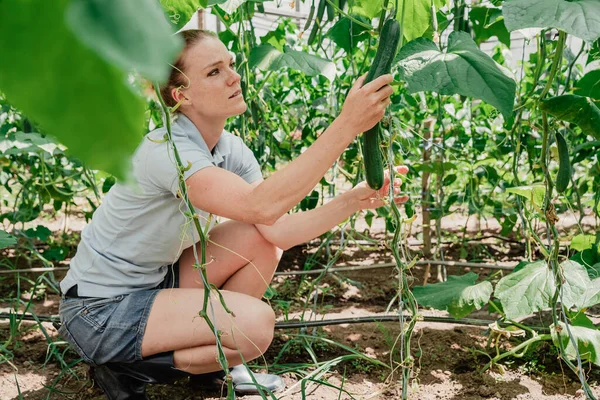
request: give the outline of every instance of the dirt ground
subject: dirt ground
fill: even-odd
[[[550,344],[543,343],[520,359],[505,359],[500,367],[481,373],[481,368],[490,360],[486,354],[495,355],[495,349],[487,347],[488,333],[486,328],[454,324],[418,322],[412,341],[412,353],[415,358],[413,374],[409,388],[411,399],[463,399],[468,400],[491,399],[554,399],[584,399],[577,377],[559,362],[556,352]],[[262,360],[253,363],[259,370],[267,365],[270,372],[279,373],[285,378],[287,390],[276,395],[278,399],[300,400],[305,398],[318,400],[357,399],[401,399],[401,382],[399,372],[372,363],[362,358],[349,359],[350,352],[335,344],[340,344],[366,356],[397,367],[398,350],[391,351],[399,334],[398,322],[335,325],[305,329],[278,329],[271,347]],[[357,317],[385,312],[389,305],[394,312],[396,303],[389,304],[396,294],[397,278],[392,267],[330,274],[313,286],[314,277],[277,276],[272,284],[278,294],[270,301],[280,321],[297,318],[302,312],[306,317],[311,313],[302,309],[303,300],[310,299],[315,306],[311,319]],[[48,341],[33,322],[23,322],[22,327],[31,326],[31,330],[12,340],[9,349],[13,357],[7,362],[0,361],[0,400],[18,399],[20,392],[23,399],[104,399],[103,393],[87,378],[87,366],[80,363],[73,366],[72,373],[63,372],[54,358],[48,359]],[[445,259],[475,261],[513,265],[521,259],[525,251],[523,243],[491,237],[497,234],[497,223],[492,220],[480,224],[456,218],[443,221],[449,242],[443,245]],[[215,400],[221,398],[220,388],[206,388],[192,380],[186,379],[171,385],[151,385],[148,390],[150,399],[198,399]],[[360,248],[356,243],[349,243],[335,265],[360,265],[389,262],[392,257],[383,245]],[[315,242],[286,251],[277,271],[300,271],[311,256],[318,262],[314,268],[321,268],[328,258],[326,254],[315,254],[319,244]],[[57,315],[59,297],[48,289],[34,301],[33,311],[38,315]],[[69,363],[74,363],[78,356],[61,343],[51,322],[44,322],[42,326]],[[0,298],[9,299],[17,283],[16,275],[2,275],[0,282]],[[470,271],[477,272],[483,278],[499,271],[448,266],[447,275],[459,275]],[[600,397],[600,369],[587,370],[590,383],[596,395]],[[415,255],[420,251],[420,232],[414,231],[407,241]],[[415,285],[422,285],[423,265],[412,268],[411,282]],[[10,331],[8,320],[0,320],[0,345],[8,339]],[[473,238],[479,227],[483,232],[484,239],[460,241],[464,224],[468,229],[466,238]],[[493,321],[495,317],[484,308],[469,317]],[[425,309],[419,311],[425,316],[448,316],[446,312]],[[315,370],[315,359],[320,363],[331,361],[330,369]],[[375,226],[370,233],[371,237],[383,237],[381,226]],[[518,341],[501,341],[501,349],[517,345]],[[9,312],[10,303],[0,301],[0,312]],[[314,379],[303,385],[299,381],[307,374]],[[588,314],[597,318],[600,311],[593,309]],[[338,245],[330,245],[331,255],[338,250]],[[261,398],[257,396],[237,397],[246,400]],[[61,272],[54,277],[59,281],[65,274]],[[367,228],[364,224],[356,228],[360,230]],[[316,381],[326,381],[330,385],[320,384]]]

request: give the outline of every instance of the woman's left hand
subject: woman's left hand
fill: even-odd
[[[368,186],[367,182],[363,181],[350,190],[355,195],[357,200],[358,200],[359,210],[368,209],[373,209],[384,206],[388,198],[389,187],[390,183],[389,173],[387,168],[384,174],[384,185],[378,190],[374,190]],[[400,193],[400,186],[402,183],[402,179],[396,178],[394,182],[394,195]],[[408,172],[408,167],[404,166],[394,166],[396,173],[405,174]],[[398,204],[408,201],[409,197],[405,195],[402,196],[396,197],[394,199],[397,205]]]

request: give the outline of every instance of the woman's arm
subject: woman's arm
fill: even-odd
[[[371,189],[363,182],[352,189],[338,196],[322,206],[309,211],[290,214],[285,214],[270,226],[258,224],[256,226],[265,239],[284,250],[313,239],[330,230],[359,210],[377,208],[384,205],[383,199],[387,197],[387,191],[389,191],[389,179],[386,171],[384,186],[378,191]],[[398,173],[404,174],[409,170],[404,166],[395,168]],[[402,196],[395,199],[398,204],[408,200],[408,196]],[[401,180],[396,178],[395,183],[396,193],[398,193]]]
[[[290,214],[285,214],[281,217],[272,225],[255,224],[265,239],[280,248],[286,250],[299,244],[304,243],[330,230],[359,210],[357,200],[350,192],[346,192],[320,207],[307,211]]]
[[[194,206],[214,214],[248,223],[271,225],[297,204],[311,191],[321,178],[357,135],[375,125],[383,116],[393,89],[388,85],[392,80],[392,75],[384,75],[363,86],[364,76],[357,80],[347,97],[340,115],[308,149],[284,168],[274,174],[257,186],[253,187],[234,174],[227,171],[209,167],[199,171],[185,181],[190,186],[189,197]]]

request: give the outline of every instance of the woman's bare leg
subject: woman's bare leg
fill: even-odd
[[[253,225],[235,221],[226,221],[214,227],[209,233],[209,237],[212,243],[207,244],[206,268],[209,281],[220,288],[250,295],[256,298],[261,298],[266,291],[281,258],[283,251],[267,241]],[[200,273],[194,266],[196,262],[193,249],[190,247],[183,252],[179,260],[180,288],[204,288],[201,280]],[[200,260],[200,245],[196,244],[196,251]]]
[[[174,350],[175,367],[191,373],[197,374],[220,370],[221,368],[218,362],[215,336],[204,319],[198,315],[202,307],[204,296],[204,289],[165,289],[158,294],[153,305],[142,342],[142,356],[145,357],[162,352]],[[208,312],[217,329],[223,332],[221,342],[230,365],[237,365],[242,363],[240,351],[246,361],[257,358],[265,352],[272,340],[275,317],[270,307],[258,299],[239,293],[222,291],[225,302],[235,316],[228,314],[223,308],[218,298],[212,297],[211,302],[213,309],[209,308]]]
[[[225,312],[218,298],[212,298],[214,316],[208,309],[211,320],[216,322],[217,329],[223,332],[221,339],[222,347],[230,365],[238,365],[242,363],[240,351],[246,361],[255,359],[265,352],[272,340],[275,318],[272,309],[266,304],[259,300],[267,289],[283,251],[267,241],[254,226],[236,221],[227,221],[216,226],[208,233],[212,242],[207,244],[207,273],[209,282],[220,288],[226,304],[236,317]],[[196,263],[193,248],[187,248],[179,259],[180,289],[165,289],[158,294],[150,313],[142,344],[142,357],[174,350],[175,367],[196,374],[220,370],[218,361],[215,336],[199,313],[203,306],[204,290],[199,271],[192,266]],[[200,245],[196,252],[200,257]]]

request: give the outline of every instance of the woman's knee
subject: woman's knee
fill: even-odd
[[[243,335],[236,335],[235,328],[233,332],[235,338],[235,342],[246,358],[252,359],[262,355],[269,347],[273,339],[275,320],[275,314],[269,305],[257,299],[251,299],[248,305],[248,314],[244,319],[243,326],[236,326]]]

